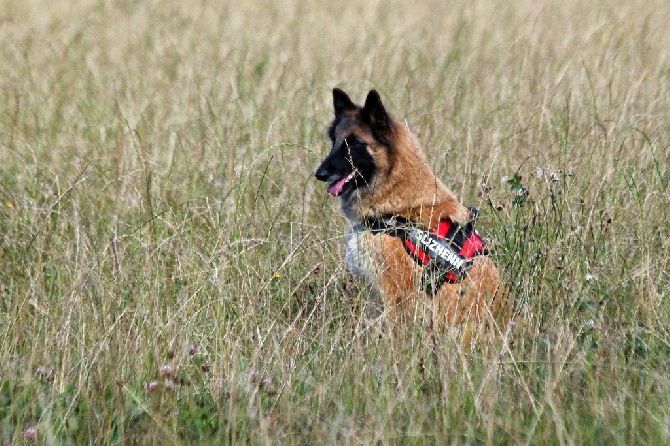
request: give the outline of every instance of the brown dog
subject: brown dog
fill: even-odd
[[[489,256],[485,245],[473,227],[476,209],[470,209],[461,204],[450,190],[434,175],[416,138],[405,125],[393,119],[386,111],[377,92],[370,91],[363,107],[357,106],[342,90],[335,88],[333,92],[335,118],[328,129],[333,148],[316,172],[316,178],[329,183],[328,193],[339,198],[343,214],[353,225],[346,230],[346,258],[349,272],[369,280],[383,295],[389,316],[395,321],[412,320],[422,313],[421,308],[429,309],[431,322],[435,325],[449,324],[476,328],[484,325],[500,328],[506,324],[508,312],[506,294],[501,287],[498,270]]]

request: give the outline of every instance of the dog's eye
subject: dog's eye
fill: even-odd
[[[350,136],[344,139],[345,145],[349,147],[350,148],[357,148],[365,146],[365,143],[358,139],[358,138],[354,136]]]

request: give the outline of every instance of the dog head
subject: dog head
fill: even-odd
[[[333,196],[340,197],[345,214],[349,205],[363,198],[374,190],[376,182],[391,169],[394,147],[393,143],[397,125],[386,111],[377,92],[371,89],[363,107],[354,104],[346,93],[336,87],[333,91],[333,100],[335,117],[328,129],[328,135],[332,143],[330,152],[315,173],[317,179],[328,183],[327,192]]]

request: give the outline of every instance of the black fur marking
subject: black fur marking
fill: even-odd
[[[371,90],[368,94],[364,107],[361,110],[361,119],[368,124],[375,139],[384,145],[390,148],[392,147],[392,136],[395,130],[392,121],[391,117],[385,109],[382,103],[379,95],[375,90]]]
[[[364,107],[361,114],[366,122],[373,128],[383,131],[389,129],[389,117],[382,103],[379,95],[375,90],[371,90],[368,94]]]
[[[370,184],[376,171],[376,165],[374,160],[368,151],[367,145],[354,136],[350,135],[344,139],[338,147],[334,147],[318,169],[316,175],[318,180],[325,181],[334,181],[334,179],[340,179],[345,177],[355,170],[357,171],[355,178],[346,184],[342,192],[343,195],[356,189],[364,187]],[[329,137],[331,132],[329,128]]]
[[[333,145],[336,139],[336,129],[337,125],[340,121],[339,119],[335,119],[328,128],[327,130],[327,134],[330,139]]]
[[[337,88],[333,88],[333,100],[335,116],[340,117],[345,113],[349,111],[354,111],[358,109],[358,108],[349,97],[345,92]]]

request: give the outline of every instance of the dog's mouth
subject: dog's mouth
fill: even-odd
[[[345,176],[330,183],[326,191],[331,195],[335,197],[341,195],[347,185],[353,180],[357,173],[357,170],[353,170],[352,172]]]

